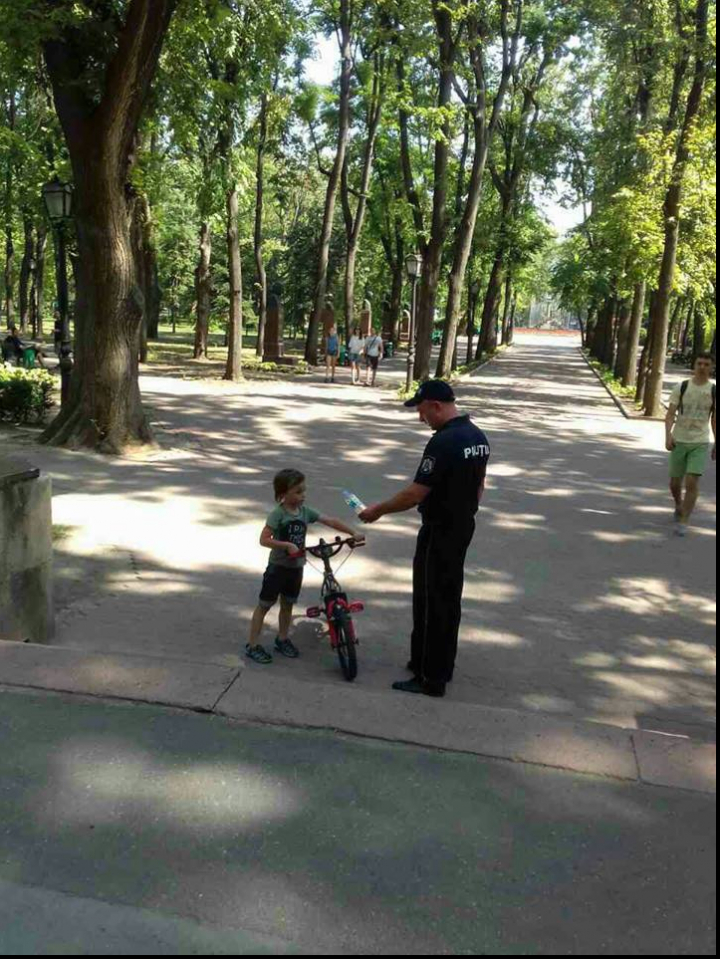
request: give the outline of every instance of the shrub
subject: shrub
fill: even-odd
[[[20,423],[41,422],[53,404],[54,378],[50,373],[42,369],[28,370],[0,364],[0,419]]]

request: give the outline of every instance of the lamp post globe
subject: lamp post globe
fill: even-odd
[[[42,190],[44,203],[49,217],[53,223],[66,221],[70,219],[72,212],[73,189],[71,185],[63,182],[56,177],[44,186]]]
[[[59,365],[61,376],[61,402],[63,406],[68,402],[70,390],[70,381],[73,367],[72,346],[69,323],[69,307],[66,248],[66,228],[72,216],[73,187],[56,177],[42,188],[43,201],[55,235],[56,263],[56,277],[59,329],[55,347],[59,340]]]
[[[421,276],[423,262],[422,257],[418,254],[409,254],[406,259],[406,268],[408,276],[412,282],[417,280]]]

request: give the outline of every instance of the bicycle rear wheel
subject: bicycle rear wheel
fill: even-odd
[[[351,618],[345,614],[337,619],[336,626],[338,644],[337,650],[342,672],[348,682],[354,681],[358,674],[357,651],[354,629]]]

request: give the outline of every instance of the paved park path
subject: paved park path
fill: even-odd
[[[460,663],[448,702],[401,696],[388,691],[406,659],[412,553],[417,520],[407,515],[381,523],[341,573],[350,592],[366,600],[360,677],[350,696],[324,641],[310,622],[297,624],[303,658],[259,672],[249,665],[233,680],[265,557],[257,544],[275,469],[296,464],[308,472],[313,501],[326,513],[343,513],[340,489],[349,485],[368,501],[386,496],[411,477],[428,434],[394,398],[403,363],[387,364],[381,391],[325,385],[320,377],[239,386],[145,376],[142,384],[163,447],[138,461],[35,448],[33,454],[55,479],[60,616],[56,651],[7,643],[0,688],[0,955],[149,955],[228,954],[714,955],[714,799],[710,792],[712,748],[682,739],[714,739],[715,502],[708,489],[694,535],[683,542],[671,537],[661,424],[625,420],[589,370],[572,339],[530,336],[459,388],[463,404],[489,432],[494,448],[492,480],[469,562]],[[208,708],[221,696],[216,715],[101,699],[107,695]],[[571,717],[680,735],[656,736],[564,721]],[[132,694],[163,679],[171,679],[172,696]],[[301,727],[306,725],[347,728],[362,739]],[[22,686],[94,693],[92,699]],[[278,695],[295,710],[284,724]],[[310,602],[319,579],[311,572],[306,596]]]
[[[459,388],[461,403],[488,432],[494,451],[487,501],[468,560],[461,652],[451,695],[457,701],[598,720],[608,723],[714,739],[715,505],[712,467],[693,534],[684,542],[672,538],[662,424],[624,420],[586,365],[575,338],[529,335]],[[395,399],[403,361],[386,364],[380,390],[325,385],[320,377],[233,385],[145,376],[142,384],[163,449],[144,460],[107,460],[89,454],[40,449],[38,459],[55,477],[55,521],[59,526],[60,617],[57,644],[81,648],[142,653],[224,665],[237,665],[266,557],[256,541],[271,505],[271,480],[276,469],[295,465],[307,471],[311,502],[325,513],[348,516],[339,491],[350,486],[368,503],[387,496],[411,478],[429,434]],[[384,520],[370,531],[368,548],[352,556],[339,577],[352,595],[368,603],[361,625],[361,688],[381,692],[404,673],[410,616],[411,564],[417,520],[409,514]],[[333,684],[341,683],[337,667],[314,622],[297,624],[301,661],[274,663],[273,676]],[[313,604],[320,577],[309,571],[304,597]]]

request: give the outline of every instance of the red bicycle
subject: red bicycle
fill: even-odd
[[[352,682],[358,675],[357,651],[358,641],[353,621],[353,614],[364,611],[364,604],[360,602],[349,602],[347,596],[338,582],[330,561],[347,546],[352,550],[364,545],[364,541],[336,538],[332,544],[321,539],[317,546],[306,547],[304,552],[323,561],[324,567],[324,575],[321,593],[322,606],[308,608],[306,615],[310,618],[319,618],[325,616],[329,627],[331,646],[337,653],[343,675],[347,681]]]

